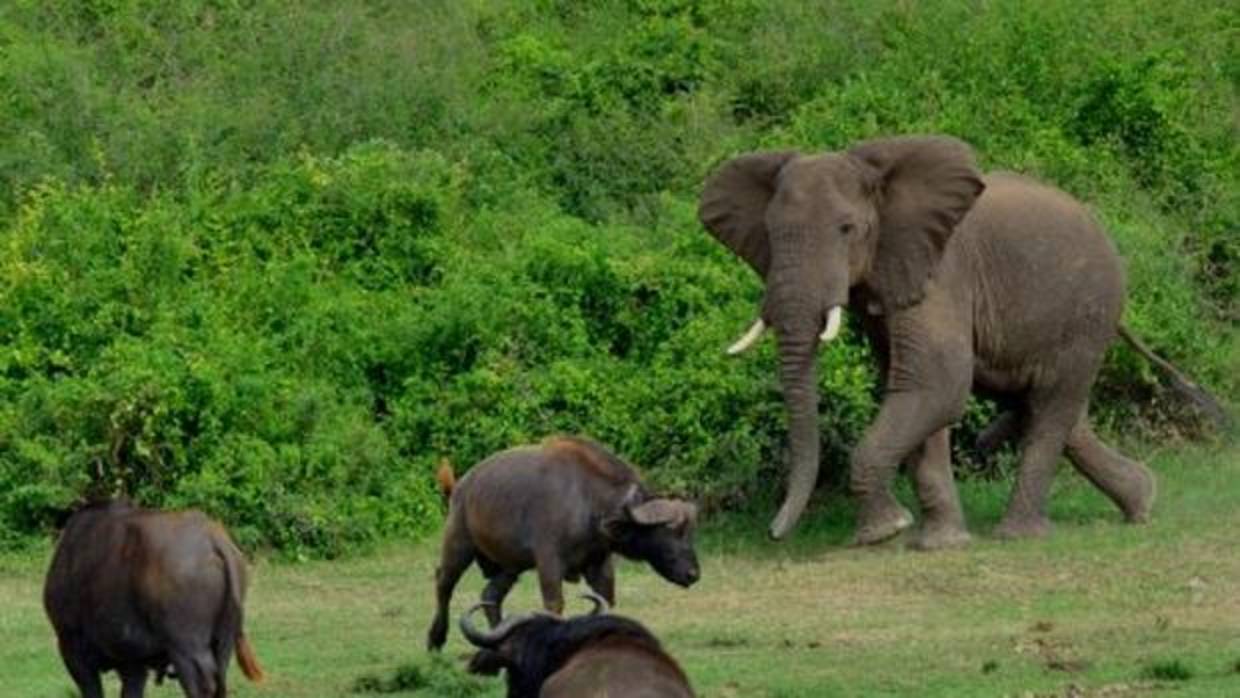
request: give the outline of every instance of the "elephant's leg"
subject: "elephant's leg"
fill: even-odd
[[[1018,410],[1008,410],[999,414],[977,437],[973,447],[980,457],[988,459],[1001,447],[1018,436],[1020,434],[1022,418]]]
[[[1067,443],[1067,454],[1077,470],[1112,500],[1121,510],[1129,522],[1147,522],[1156,494],[1156,481],[1154,475],[1144,464],[1127,458],[1107,446],[1094,433],[1083,416],[1069,436]]]
[[[887,393],[877,417],[852,453],[850,472],[850,489],[858,501],[858,526],[854,542],[859,545],[874,544],[893,537],[913,524],[912,515],[892,496],[891,485],[898,465],[933,434],[948,426],[957,410],[932,409],[928,407],[942,402],[939,396],[922,391]]]
[[[997,536],[1002,538],[1043,537],[1050,532],[1051,524],[1046,511],[1049,492],[1055,475],[1057,462],[1064,449],[1069,433],[1083,414],[1089,381],[1063,381],[1063,389],[1035,390],[1030,396],[1026,429],[1022,439],[1021,458],[1016,484],[1003,519],[995,530]]]
[[[950,459],[950,429],[942,428],[926,440],[913,458],[912,472],[922,510],[923,519],[919,533],[913,544],[916,549],[929,550],[963,546],[971,539],[966,528],[963,514],[953,476]]]

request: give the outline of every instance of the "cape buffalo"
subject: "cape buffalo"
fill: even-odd
[[[44,589],[44,606],[55,631],[64,663],[84,698],[102,698],[101,673],[114,669],[121,675],[123,698],[142,698],[150,669],[162,677],[170,665],[188,698],[226,698],[225,676],[234,647],[242,671],[252,680],[260,681],[263,675],[243,630],[243,604],[247,581],[244,557],[221,526],[198,511],[160,512],[139,508],[124,499],[88,504],[69,517],[53,556]]]
[[[556,437],[536,446],[520,447],[497,453],[476,465],[456,484],[450,466],[441,467],[439,482],[451,500],[443,541],[441,563],[436,572],[437,612],[428,634],[428,648],[437,650],[446,642],[448,605],[461,574],[476,560],[488,581],[481,598],[492,603],[486,611],[492,625],[500,621],[502,601],[523,571],[536,567],[545,609],[558,614],[563,608],[561,580],[577,581],[581,577],[611,604],[615,604],[612,552],[649,563],[662,577],[687,588],[700,577],[693,541],[697,508],[689,502],[651,496],[632,467],[597,443],[577,437]]]
[[[604,613],[606,603],[596,595],[586,595],[596,606],[590,615],[566,619],[543,612],[509,618],[493,630],[481,631],[473,627],[470,618],[479,608],[490,607],[485,603],[475,605],[460,621],[461,632],[480,650],[471,663],[471,671],[487,674],[505,670],[510,698],[693,698],[694,694],[688,680],[676,661],[665,652],[656,638],[639,623],[630,619]]]

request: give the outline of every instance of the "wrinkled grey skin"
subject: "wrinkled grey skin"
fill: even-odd
[[[759,314],[777,335],[781,378],[788,415],[791,469],[786,500],[771,528],[773,538],[784,537],[796,524],[814,487],[819,465],[818,400],[815,358],[827,311],[838,304],[859,318],[882,363],[884,394],[879,413],[851,455],[850,489],[859,502],[856,542],[867,545],[893,537],[912,524],[912,515],[892,497],[891,484],[898,465],[908,460],[924,519],[916,545],[931,548],[963,544],[968,538],[949,462],[948,426],[962,415],[970,389],[1002,398],[1017,408],[1022,451],[1018,479],[998,535],[1010,537],[1041,535],[1050,529],[1045,507],[1057,459],[1065,448],[1073,465],[1117,504],[1129,521],[1145,521],[1155,496],[1155,481],[1148,468],[1111,450],[1094,435],[1087,421],[1088,394],[1106,348],[1116,335],[1126,290],[1118,253],[1086,208],[1059,190],[1012,173],[980,174],[970,146],[948,137],[903,137],[864,142],[844,152],[806,156],[792,151],[748,154],[725,163],[706,183],[698,213],[706,228],[761,275],[767,288]]]
[[[243,602],[247,583],[244,558],[223,529],[199,512],[162,512],[140,509],[121,499],[89,505],[70,517],[58,543],[45,583],[44,605],[56,633],[63,662],[84,698],[103,698],[100,673],[115,669],[121,676],[123,698],[142,698],[150,670],[162,677],[170,665],[188,698],[221,698],[227,694],[226,674],[234,648],[243,672],[254,681],[263,676],[243,631]]]
[[[461,574],[476,560],[488,583],[481,595],[491,624],[499,623],[503,600],[524,570],[536,568],[545,609],[558,615],[563,609],[562,580],[584,580],[610,604],[615,604],[613,553],[648,563],[664,578],[686,588],[696,582],[700,573],[693,543],[697,509],[692,503],[649,495],[631,466],[598,444],[582,438],[559,437],[535,446],[514,448],[493,455],[472,468],[455,486],[442,482],[452,495],[436,579],[437,611],[428,633],[428,649],[439,650],[446,640],[449,602]]]

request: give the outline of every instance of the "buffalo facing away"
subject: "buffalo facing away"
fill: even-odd
[[[242,670],[249,679],[260,682],[263,675],[243,630],[243,604],[247,582],[245,559],[222,527],[198,511],[160,512],[138,508],[123,499],[89,504],[69,517],[54,554],[44,588],[44,606],[56,634],[62,659],[84,698],[102,698],[101,673],[115,669],[121,676],[123,698],[142,698],[150,670],[162,677],[170,665],[188,698],[223,698],[227,695],[225,676],[234,649]]]
[[[471,663],[471,671],[488,674],[505,670],[509,698],[693,698],[694,694],[688,680],[676,661],[665,652],[656,638],[638,622],[602,612],[607,604],[596,595],[586,595],[596,606],[589,615],[566,619],[544,612],[511,617],[490,631],[477,630],[469,619],[479,608],[491,608],[486,602],[476,605],[459,621],[462,634],[480,650]]]
[[[437,650],[446,642],[449,601],[461,574],[476,560],[488,582],[482,595],[492,627],[500,622],[502,602],[521,572],[536,567],[545,610],[558,614],[563,609],[562,580],[576,581],[581,577],[610,604],[615,604],[612,552],[649,563],[662,577],[687,588],[700,577],[693,541],[697,507],[688,502],[651,496],[632,467],[596,443],[582,438],[558,437],[537,446],[519,447],[495,454],[475,466],[456,484],[449,467],[440,470],[440,484],[450,496],[450,507],[443,540],[440,566],[436,572],[437,611],[428,634],[428,648]]]

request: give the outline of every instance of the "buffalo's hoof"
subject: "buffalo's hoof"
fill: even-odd
[[[447,632],[446,628],[433,627],[428,633],[426,646],[428,651],[433,652],[439,652],[446,642]]]

